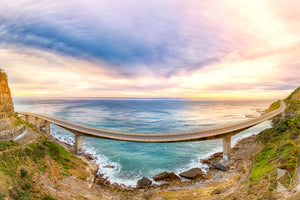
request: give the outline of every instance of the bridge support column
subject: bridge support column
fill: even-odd
[[[82,146],[82,135],[78,134],[75,134],[75,152],[77,155],[81,155],[83,151],[82,148],[83,144]]]
[[[223,158],[224,162],[229,162],[231,158],[231,136],[225,136],[223,139]]]
[[[49,121],[45,121],[45,133],[48,135],[50,135],[50,122]]]
[[[39,118],[35,117],[34,124],[37,129],[38,129],[38,119]]]
[[[281,119],[285,119],[285,112],[282,112],[281,115]]]
[[[35,125],[38,131],[42,131],[41,126],[41,121],[37,116],[35,119]]]
[[[29,123],[29,115],[25,115],[25,121]]]

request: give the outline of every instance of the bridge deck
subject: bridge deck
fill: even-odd
[[[147,134],[129,133],[125,133],[113,131],[103,130],[71,122],[47,115],[34,113],[30,112],[17,112],[23,115],[36,117],[57,125],[68,130],[73,133],[79,135],[91,137],[124,141],[143,142],[157,143],[168,142],[182,142],[193,141],[206,140],[220,138],[224,137],[227,135],[239,132],[264,121],[270,119],[279,114],[283,112],[286,108],[284,101],[281,101],[281,104],[279,108],[275,110],[260,116],[256,118],[245,120],[235,123],[221,126],[217,126],[197,131],[189,132],[174,133],[162,134]]]

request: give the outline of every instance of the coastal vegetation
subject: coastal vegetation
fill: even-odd
[[[294,181],[297,175],[296,171],[297,167],[298,159],[298,152],[300,149],[300,142],[299,137],[300,129],[300,116],[298,115],[291,119],[281,119],[276,121],[276,119],[272,120],[277,122],[273,123],[274,127],[270,129],[265,130],[260,134],[258,135],[257,140],[263,143],[265,146],[254,158],[254,163],[253,170],[250,177],[249,181],[255,181],[263,178],[266,174],[270,173],[278,168],[288,170]]]
[[[280,107],[280,100],[274,102],[268,107],[270,108],[266,109],[266,112],[269,112],[275,110]]]
[[[295,100],[299,100],[300,92],[300,86],[294,90],[288,97],[286,97],[285,101],[289,101],[295,99]]]
[[[0,199],[7,197],[14,199],[55,199],[50,195],[46,191],[39,187],[40,182],[39,179],[44,176],[57,182],[58,182],[64,177],[69,176],[73,176],[83,180],[87,180],[88,174],[82,169],[86,168],[86,163],[72,154],[64,148],[53,141],[42,133],[39,133],[36,137],[31,139],[31,143],[20,143],[12,141],[4,141],[0,142],[0,179],[2,184],[0,184]]]
[[[276,196],[276,190],[278,187],[278,181],[286,188],[287,193],[293,194],[293,190],[297,185],[297,178],[298,162],[300,150],[300,99],[294,97],[300,95],[300,86],[284,100],[287,106],[285,116],[277,116],[272,119],[272,128],[266,129],[256,136],[256,141],[263,144],[263,148],[253,158],[253,167],[249,179],[244,187],[247,193],[257,194],[257,196],[261,195],[261,198],[271,198]],[[279,179],[278,174],[278,170],[286,170],[286,174],[284,178]],[[268,110],[272,110],[278,106],[278,100],[272,104]],[[239,193],[245,192],[244,190]]]

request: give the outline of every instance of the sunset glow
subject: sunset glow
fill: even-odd
[[[172,0],[160,1],[156,0],[150,1],[137,0],[115,1],[76,0],[72,1],[45,0],[41,1],[27,0],[17,1],[1,0],[0,5],[0,67],[7,72],[13,96],[87,97],[173,97],[196,98],[283,98],[299,85],[300,71],[300,1],[292,0],[263,1],[259,0],[249,1],[228,0],[224,1]]]

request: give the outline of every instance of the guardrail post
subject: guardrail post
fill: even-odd
[[[49,121],[45,121],[45,133],[49,135],[50,133],[50,122]]]
[[[83,151],[82,148],[82,135],[78,134],[75,134],[75,152],[77,155],[81,155]]]
[[[230,135],[228,136],[223,137],[223,158],[224,162],[229,162],[231,157],[231,137]]]

